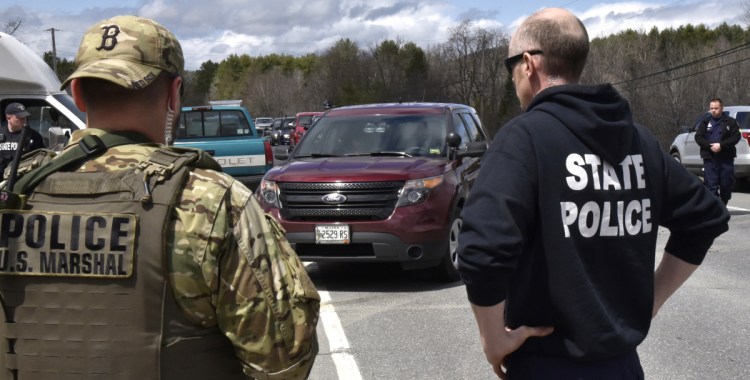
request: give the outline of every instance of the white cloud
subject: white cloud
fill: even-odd
[[[577,15],[586,25],[591,38],[602,37],[629,29],[647,32],[654,27],[660,30],[675,28],[689,24],[696,25],[703,24],[709,27],[715,27],[724,22],[731,23],[740,23],[739,16],[742,1],[724,1],[713,0],[697,2],[672,2],[668,4],[648,2],[627,2],[596,5]],[[733,8],[738,12],[730,12],[724,11]]]
[[[313,0],[302,3],[272,3],[242,2],[235,0],[218,0],[191,5],[190,10],[178,15],[162,6],[164,0],[159,0],[141,9],[148,10],[149,16],[162,22],[181,39],[185,51],[188,69],[195,69],[206,59],[217,61],[223,57],[217,51],[238,54],[263,55],[272,53],[298,55],[323,51],[340,39],[347,38],[356,42],[364,49],[385,39],[399,39],[405,42],[411,41],[423,46],[440,43],[447,38],[448,29],[456,25],[457,21],[445,14],[443,6],[426,1],[402,1],[374,0],[368,1],[346,0],[339,1]],[[233,9],[237,11],[215,12],[210,9]]]
[[[504,25],[497,18],[502,15],[496,11],[457,8],[458,0],[216,0],[198,2],[190,0],[122,0],[124,5],[116,7],[96,6],[77,11],[38,11],[31,7],[15,6],[0,9],[0,21],[11,20],[15,14],[23,18],[23,26],[15,35],[39,54],[51,50],[51,36],[47,29],[55,27],[58,56],[72,60],[85,28],[99,20],[119,14],[136,14],[156,19],[175,33],[182,42],[188,69],[195,70],[206,60],[220,61],[228,54],[268,55],[273,53],[297,55],[323,52],[341,38],[347,38],[358,43],[363,49],[386,39],[413,42],[425,48],[446,41],[450,30],[466,18],[472,19],[477,27],[505,29],[510,34],[523,18]],[[743,0],[723,1],[715,0],[665,1],[634,1],[594,5],[576,13],[588,27],[591,38],[618,32],[627,28],[646,31],[655,26],[661,29],[687,24],[715,26],[724,21],[739,23]],[[519,5],[527,15],[535,10],[532,5]]]

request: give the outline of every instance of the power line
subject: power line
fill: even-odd
[[[707,62],[713,59],[716,59],[745,50],[750,48],[750,43],[745,43],[711,55],[704,57],[670,68],[654,73],[649,74],[639,77],[615,83],[612,85],[619,85],[631,83],[658,75],[667,74],[674,71],[698,64]],[[712,71],[749,60],[750,58],[744,58],[728,63],[724,64],[704,70],[674,78],[671,78],[660,82],[644,85],[629,89],[625,89],[622,91],[632,91],[663,84]]]
[[[674,78],[655,83],[642,86],[631,89],[625,89],[622,91],[629,92],[650,87],[663,84],[697,75],[716,70],[739,63],[750,60],[750,57],[746,58],[708,69],[694,73],[688,74],[681,77]]]
[[[652,77],[664,74],[698,64],[706,62],[710,60],[718,58],[744,50],[750,48],[750,43],[745,43],[717,53],[686,63],[670,68],[661,71],[622,81],[612,84],[615,85],[619,85],[633,82]]]

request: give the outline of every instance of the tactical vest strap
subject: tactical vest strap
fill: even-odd
[[[190,164],[195,167],[212,170],[220,172],[223,170],[216,160],[204,151],[199,149],[191,148],[169,146],[171,147],[160,149],[171,155],[194,153],[191,155],[187,156],[188,158],[185,164]]]
[[[152,199],[151,194],[156,185],[164,182],[172,176],[172,174],[178,171],[185,166],[190,165],[197,167],[213,169],[220,171],[221,168],[216,161],[206,156],[203,151],[194,149],[178,149],[170,147],[163,147],[153,152],[146,161],[139,162],[138,170],[144,173],[144,177],[145,195],[141,198],[141,202],[145,204],[151,203]]]
[[[111,147],[128,144],[149,143],[150,141],[144,136],[140,134],[131,132],[112,132],[101,136],[89,135],[85,135],[79,142],[78,146],[67,151],[55,159],[48,162],[37,169],[29,173],[16,182],[13,191],[18,194],[28,194],[45,178],[53,173],[64,169],[74,164],[80,164],[87,160],[104,152]]]
[[[144,172],[147,177],[155,176],[157,182],[162,182],[171,176],[171,174],[187,164],[195,160],[194,159],[193,155],[186,155],[171,151],[168,149],[160,149],[152,153],[148,160],[140,162],[138,166],[138,169]]]
[[[78,144],[81,149],[87,156],[91,156],[99,154],[104,152],[107,148],[103,141],[99,137],[95,135],[86,135],[80,140],[79,140]]]

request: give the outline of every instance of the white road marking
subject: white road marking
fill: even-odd
[[[343,328],[331,300],[329,292],[322,286],[316,286],[321,299],[320,312],[320,321],[323,326],[326,337],[328,341],[332,359],[336,368],[338,379],[345,380],[363,380],[353,355],[350,351],[350,347]],[[303,262],[305,267],[314,264],[311,262]]]
[[[750,209],[738,208],[740,207],[727,206],[727,209],[731,211],[737,211],[746,212],[750,212]]]
[[[353,355],[351,354],[349,344],[340,321],[332,303],[328,291],[321,287],[317,287],[321,298],[320,320],[323,326],[328,341],[331,354],[338,375],[338,379],[355,380],[363,380]]]

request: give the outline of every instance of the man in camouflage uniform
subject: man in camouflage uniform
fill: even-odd
[[[132,135],[134,142],[94,152],[83,164],[58,175],[104,176],[97,184],[133,171],[144,178],[145,192],[140,186],[131,186],[133,194],[142,194],[140,215],[132,266],[117,266],[117,273],[128,280],[90,274],[83,279],[83,261],[73,266],[72,252],[65,261],[42,261],[46,269],[32,265],[35,253],[13,256],[13,231],[24,228],[5,223],[3,234],[10,237],[10,264],[0,267],[0,288],[6,320],[0,332],[7,339],[0,378],[32,379],[89,378],[124,379],[218,378],[303,379],[309,375],[317,352],[316,328],[320,298],[300,261],[285,240],[282,228],[261,210],[249,189],[228,175],[196,165],[188,170],[182,186],[175,192],[165,217],[163,234],[148,227],[152,190],[155,198],[161,182],[149,182],[151,172],[148,164],[157,153],[184,152],[157,144],[169,140],[173,122],[178,119],[184,61],[180,45],[172,33],[152,20],[131,16],[119,16],[94,24],[84,35],[76,59],[77,69],[62,85],[70,85],[76,105],[87,114],[87,129],[75,132],[67,148],[52,163],[94,136],[105,140],[112,134]],[[134,297],[136,316],[145,315],[143,325],[156,332],[158,347],[138,347],[139,332],[131,329],[137,323],[112,317],[113,322],[91,323],[94,313],[113,314],[129,308],[115,303],[116,296],[145,281],[165,283],[164,299],[149,303]],[[28,197],[27,207],[42,216],[50,201],[44,201],[45,190],[62,188],[41,182]],[[100,235],[101,240],[112,239],[112,247],[132,232],[113,230],[112,235]],[[55,215],[58,219],[90,206],[81,203]],[[24,325],[68,326],[46,334],[44,326],[33,332]],[[61,292],[29,306],[37,291],[45,293]],[[85,196],[87,191],[76,188],[78,181],[64,191]],[[55,241],[72,233],[62,229],[49,235]],[[67,283],[75,283],[74,297],[66,298]],[[202,345],[214,332],[222,342]],[[94,328],[105,329],[93,339],[87,335]],[[32,219],[27,211],[14,217]],[[86,224],[87,234],[98,224]],[[29,238],[19,244],[29,249]],[[218,167],[213,160],[204,167]]]

